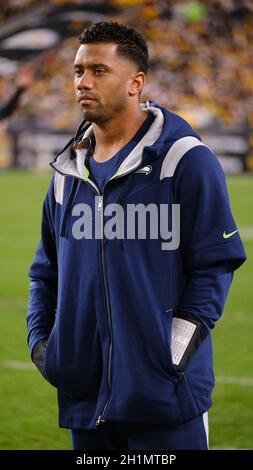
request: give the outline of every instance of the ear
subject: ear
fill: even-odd
[[[144,86],[145,79],[145,75],[142,71],[130,75],[129,91],[129,94],[130,96],[139,95],[141,92]]]

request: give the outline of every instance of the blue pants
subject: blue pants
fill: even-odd
[[[162,424],[122,424],[110,422],[102,423],[99,428],[92,430],[71,430],[71,434],[72,446],[74,450],[164,450],[207,450],[208,446],[207,413],[185,423],[173,427]]]

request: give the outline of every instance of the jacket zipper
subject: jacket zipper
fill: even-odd
[[[109,402],[111,390],[111,373],[112,351],[112,326],[110,305],[109,298],[109,294],[107,284],[106,272],[105,265],[104,238],[104,236],[102,235],[100,239],[100,254],[102,277],[103,286],[105,301],[105,306],[109,330],[110,340],[109,350],[108,354],[107,373],[107,382],[109,391],[107,400],[104,405],[101,413],[98,417],[96,421],[96,428],[102,423],[106,421],[103,417],[107,408]],[[98,203],[97,210],[101,213],[99,221],[100,225],[100,230],[104,233],[103,207],[104,193],[97,192],[93,186],[89,184],[89,182],[85,181],[90,187],[94,193],[98,194]]]
[[[96,424],[97,428],[101,423],[107,421],[103,417],[107,409],[110,397],[111,389],[111,374],[112,352],[112,326],[110,305],[109,298],[109,294],[107,284],[105,262],[104,239],[102,235],[100,242],[100,256],[102,272],[103,286],[105,298],[105,303],[108,323],[110,336],[110,341],[108,357],[107,377],[107,381],[109,392],[108,397],[104,405],[101,415],[97,419]],[[103,209],[103,194],[100,194],[98,202],[98,210],[100,213]],[[103,214],[102,212],[100,220],[102,220]],[[104,230],[104,226],[102,222],[102,230]]]

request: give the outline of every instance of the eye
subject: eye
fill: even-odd
[[[77,77],[83,76],[82,75],[83,72],[81,70],[77,69],[74,71],[74,75]]]
[[[96,68],[94,71],[94,74],[97,75],[102,75],[105,71],[105,70],[100,68]]]

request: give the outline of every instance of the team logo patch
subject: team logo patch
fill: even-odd
[[[152,171],[152,167],[149,165],[146,166],[135,171],[135,173],[142,173],[147,175],[148,174]]]

